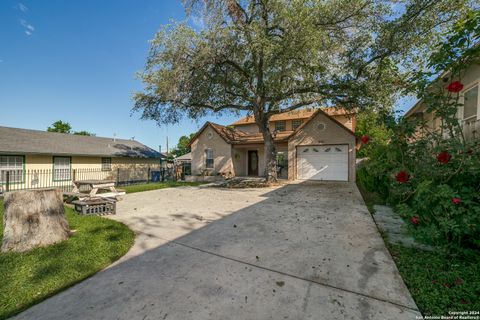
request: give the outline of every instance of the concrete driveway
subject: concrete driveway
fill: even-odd
[[[113,218],[128,224],[137,234],[136,243],[129,253],[114,265],[83,282],[33,307],[19,315],[17,319],[309,319],[413,319],[420,315],[393,262],[355,185],[344,183],[303,183],[265,189],[220,189],[200,187],[186,187],[153,191],[128,195],[118,206],[119,214]]]

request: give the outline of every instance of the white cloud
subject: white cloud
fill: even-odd
[[[35,29],[32,25],[28,24],[26,20],[22,19],[21,18],[20,22],[22,26],[31,31],[34,31]]]
[[[33,31],[35,31],[35,28],[25,20],[24,19],[20,19],[20,24],[25,28],[24,32],[29,36],[33,34]]]
[[[18,5],[17,5],[19,10],[23,12],[27,12],[28,11],[28,7],[26,6],[22,3],[18,3]]]

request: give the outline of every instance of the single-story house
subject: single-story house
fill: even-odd
[[[107,178],[125,181],[139,179],[144,176],[148,170],[158,169],[163,155],[137,141],[121,139],[67,134],[25,129],[5,127],[0,127],[0,186],[6,183],[8,171],[9,183],[16,184],[16,188],[46,187],[55,186],[57,182],[65,183],[73,180]],[[120,171],[121,177],[116,176]]]
[[[183,155],[179,156],[175,158],[174,157],[174,161],[176,165],[180,165],[184,163],[190,163],[191,161],[191,152],[190,152]]]
[[[452,79],[450,71],[444,72],[439,78],[432,82],[430,87],[433,91],[436,86],[442,88],[447,93],[446,88],[450,82],[459,81],[463,84],[463,89],[459,92],[460,96],[459,102],[463,105],[458,107],[456,115],[462,127],[463,133],[467,140],[480,137],[480,102],[479,98],[480,90],[480,64],[472,64],[462,71],[460,75]],[[440,130],[442,119],[431,112],[427,112],[425,103],[420,99],[411,109],[406,112],[405,117],[411,119],[416,119],[425,123],[425,129],[431,131]],[[420,130],[419,135],[424,134]],[[446,131],[444,134],[448,134]]]
[[[191,175],[191,152],[182,155],[175,158],[174,157],[174,162],[177,169],[177,179],[185,179],[185,175]]]
[[[277,150],[278,173],[280,178],[307,180],[355,181],[355,156],[356,138],[354,132],[356,123],[354,113],[345,110],[334,108],[304,109],[273,115],[270,120],[270,129],[274,134],[274,139]],[[206,123],[191,140],[191,171],[193,176],[212,175],[235,176],[264,176],[265,165],[264,152],[264,139],[251,115],[234,122],[231,126],[224,126],[210,122]]]

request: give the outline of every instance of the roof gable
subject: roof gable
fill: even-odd
[[[248,133],[242,131],[237,129],[231,128],[207,121],[194,136],[190,141],[188,145],[190,147],[193,143],[203,132],[207,127],[211,127],[224,141],[230,144],[234,143],[238,139],[245,136],[248,136]]]
[[[315,113],[306,121],[301,124],[290,136],[289,139],[295,136],[298,132],[302,131],[304,127],[310,123],[317,115],[322,114],[328,118],[337,125],[341,128],[345,130],[350,134],[356,137],[353,131],[348,128],[341,123],[333,117],[321,109],[317,109]]]
[[[262,143],[264,142],[262,133],[248,133],[235,128],[231,128],[210,122],[206,122],[191,140],[188,146],[191,146],[198,138],[206,128],[210,126],[227,144],[239,144]],[[274,136],[274,141],[278,142],[287,141],[299,132],[319,114],[326,116],[329,119],[335,124],[355,137],[355,133],[341,123],[332,116],[321,109],[316,109],[314,113],[293,132],[277,132]]]

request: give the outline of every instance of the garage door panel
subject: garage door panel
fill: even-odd
[[[348,145],[331,145],[329,146],[303,146],[297,148],[297,179],[314,180],[323,180],[344,181],[348,181]]]

